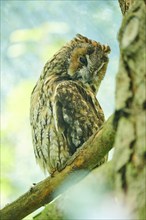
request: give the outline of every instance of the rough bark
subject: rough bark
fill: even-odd
[[[119,4],[123,15],[128,11],[135,0],[119,0]]]
[[[146,13],[145,5],[143,0],[137,0],[132,5],[129,11],[125,14],[119,34],[120,49],[121,53],[119,71],[117,76],[116,93],[116,107],[115,120],[117,123],[117,131],[115,143],[115,153],[113,161],[115,165],[115,184],[117,193],[121,193],[121,195],[125,201],[129,206],[136,219],[146,219],[146,208],[145,189],[146,185],[145,178],[146,152],[146,142],[145,138],[146,126],[146,92],[145,88],[146,84],[146,35],[145,29]]]

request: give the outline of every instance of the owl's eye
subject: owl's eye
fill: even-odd
[[[80,62],[86,66],[87,66],[87,61],[86,57],[82,56],[80,56],[79,59]]]

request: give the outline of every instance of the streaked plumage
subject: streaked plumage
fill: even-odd
[[[96,98],[96,96],[100,83],[104,76],[108,62],[107,54],[110,52],[110,48],[99,43],[91,40],[78,34],[72,41],[63,47],[54,55],[52,59],[47,62],[41,75],[37,83],[32,92],[31,99],[30,119],[31,123],[34,151],[36,159],[39,164],[42,168],[52,174],[56,170],[60,170],[64,168],[66,162],[69,158],[76,150],[79,147],[88,140],[88,138],[100,128],[104,121],[104,114]]]

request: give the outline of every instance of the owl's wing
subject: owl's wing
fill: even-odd
[[[94,133],[100,128],[104,121],[104,117],[103,112],[98,102],[90,88],[84,89],[80,83],[73,81],[64,81],[58,83],[55,90],[54,97],[53,114],[56,128],[57,132],[62,134],[65,138],[69,149],[69,153],[72,155],[76,150],[80,146]]]

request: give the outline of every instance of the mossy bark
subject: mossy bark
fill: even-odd
[[[145,27],[146,23],[146,10],[144,0],[135,0],[126,14],[125,14],[119,34],[120,51],[121,51],[119,71],[117,75],[116,94],[116,107],[115,120],[117,124],[117,132],[115,142],[115,153],[113,161],[115,165],[115,177],[116,191],[122,195],[125,201],[131,207],[131,211],[137,219],[146,219],[146,204],[145,193],[146,183],[145,179],[146,151],[146,80],[146,31]]]

